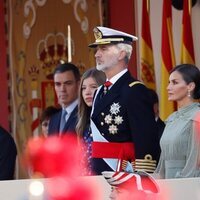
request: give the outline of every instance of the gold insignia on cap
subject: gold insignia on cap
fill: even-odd
[[[102,38],[102,33],[100,32],[98,28],[94,28],[93,32],[94,32],[95,39],[97,40]]]
[[[95,39],[95,42],[91,44],[87,45],[91,48],[95,48],[99,45],[105,45],[113,43],[115,44],[118,43],[125,43],[131,45],[133,41],[137,40],[137,37],[134,36],[120,31],[105,27],[98,26],[94,28],[93,31]]]

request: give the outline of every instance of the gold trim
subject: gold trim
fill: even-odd
[[[103,35],[102,34],[99,29],[95,28],[94,27],[94,31],[93,29],[94,33],[95,39],[99,39],[102,38]]]
[[[102,39],[96,39],[96,41],[94,42],[99,43],[106,42],[110,42],[115,41],[113,42],[117,41],[116,42],[124,41],[124,39],[122,38],[106,38]]]
[[[151,168],[151,167],[155,168],[156,166],[156,164],[144,163],[140,164],[142,163],[137,163],[134,165],[137,169],[137,167],[142,167],[146,166],[147,168]]]
[[[140,84],[145,85],[141,82],[139,81],[135,81],[131,83],[130,82],[129,87],[131,87],[137,84]]]
[[[140,171],[138,170],[142,171],[141,170],[149,172],[154,172],[156,168],[156,162],[157,164],[156,160],[152,160],[152,156],[150,154],[146,154],[144,157],[144,159],[135,159],[135,162],[133,164],[135,168],[136,171]]]
[[[128,161],[127,160],[123,160],[122,163],[122,170],[124,170],[124,172],[127,166]]]
[[[151,155],[150,154],[146,154],[144,158],[146,160],[152,160],[153,159]]]
[[[149,163],[156,164],[157,163],[156,160],[151,160],[141,159],[137,159],[136,158],[135,163]]]
[[[156,165],[150,165],[152,166],[144,165],[137,165],[136,163],[135,168],[138,169],[146,168],[151,169],[155,169],[156,167]]]

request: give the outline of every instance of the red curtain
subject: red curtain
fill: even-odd
[[[123,4],[121,0],[109,0],[108,3],[108,9],[109,13],[108,20],[108,26],[111,28],[117,29],[121,31],[127,32],[127,33],[135,35],[136,31],[135,26],[135,4],[133,0],[126,0]],[[135,41],[137,42],[133,44],[133,54],[130,61],[129,65],[129,69],[132,74],[136,77],[137,77],[137,66],[136,49],[136,44],[139,41]]]
[[[0,125],[4,127],[4,128],[8,130],[9,125],[8,118],[9,120],[8,105],[8,80],[7,82],[8,74],[6,62],[6,47],[7,43],[6,41],[5,24],[5,20],[4,16],[5,12],[4,1],[1,1],[0,6],[0,73],[1,77],[0,86],[1,95],[0,96],[0,114],[1,112],[0,119]]]

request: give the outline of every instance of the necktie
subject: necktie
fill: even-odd
[[[60,132],[62,132],[66,123],[66,118],[67,112],[64,108],[62,111],[62,112],[60,124],[60,130],[59,128]]]
[[[103,86],[100,90],[96,98],[94,103],[94,107],[97,107],[97,105],[101,100],[107,92],[109,87],[113,84],[109,81],[106,81]]]
[[[112,84],[110,81],[106,81],[104,84],[104,95],[107,93],[109,88]]]

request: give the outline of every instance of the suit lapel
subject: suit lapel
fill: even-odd
[[[55,119],[53,120],[54,130],[56,130],[57,133],[59,133],[60,123],[62,112],[62,108],[60,112],[59,110],[59,113],[55,115]]]
[[[104,108],[111,104],[118,95],[119,97],[119,92],[118,94],[111,91],[108,92],[110,93],[108,93],[103,97],[101,98],[97,104],[95,104],[95,106],[92,116],[95,117],[103,110],[104,110]]]
[[[101,86],[100,90],[99,90],[95,99],[93,100],[95,100],[94,105],[94,107],[98,107],[97,106],[101,100],[101,99],[103,92],[103,88],[105,87]]]
[[[70,115],[70,116],[67,121],[67,123],[66,123],[64,128],[63,131],[64,132],[68,131],[70,127],[71,124],[76,124],[74,122],[77,118],[77,116],[78,106],[76,106]]]

